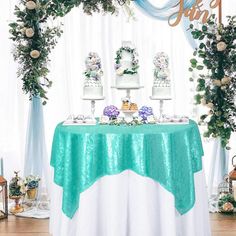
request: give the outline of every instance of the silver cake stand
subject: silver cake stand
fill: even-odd
[[[152,100],[156,100],[160,101],[159,104],[159,111],[160,117],[159,115],[160,122],[163,118],[164,105],[164,101],[171,100],[173,99],[170,97],[160,97],[150,96],[151,101]]]
[[[95,107],[96,101],[103,100],[105,99],[105,96],[100,96],[102,97],[82,97],[82,100],[89,100],[91,103],[91,118],[92,118],[94,122],[96,122],[95,115]]]

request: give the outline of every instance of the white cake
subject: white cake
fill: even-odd
[[[169,67],[168,69],[169,63],[169,59],[167,54],[163,52],[158,52],[154,58],[153,62],[155,66],[154,73],[154,78],[152,90],[152,96],[153,98],[164,99],[171,98],[171,82],[169,78]]]
[[[85,76],[84,82],[83,93],[83,98],[87,98],[89,99],[96,98],[94,99],[98,98],[98,99],[103,97],[103,87],[101,81],[101,77],[103,73],[101,67],[101,61],[97,53],[91,52],[90,52],[88,57],[87,57],[85,62],[86,66],[86,71],[84,72]]]
[[[116,74],[116,79],[115,86],[119,88],[135,88],[140,86],[140,84],[138,72],[138,59],[137,57],[138,55],[135,48],[132,47],[132,43],[129,41],[123,41],[122,43],[122,47],[116,52],[116,56],[115,60],[116,60],[115,64]]]

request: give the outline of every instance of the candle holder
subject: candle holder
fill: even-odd
[[[0,219],[3,219],[8,217],[8,202],[7,185],[7,181],[2,177],[4,176],[0,176],[0,202],[2,202],[2,204],[0,206]]]

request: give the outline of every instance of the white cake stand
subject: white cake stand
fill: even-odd
[[[132,86],[134,87],[130,86],[132,87],[118,86],[111,86],[111,88],[114,88],[120,90],[125,90],[126,92],[126,98],[130,100],[131,100],[131,96],[130,94],[131,90],[137,90],[145,87],[143,86]],[[125,119],[130,119],[134,116],[132,115],[138,111],[126,110],[122,110],[121,108],[121,110],[125,117]]]
[[[139,86],[127,87],[123,86],[125,87],[121,86],[111,86],[111,88],[114,88],[120,90],[126,90],[126,98],[130,99],[131,98],[130,93],[131,90],[137,90],[145,87],[143,86]]]
[[[95,115],[94,116],[95,112],[95,107],[96,101],[103,100],[105,99],[105,96],[101,96],[103,97],[82,97],[83,100],[87,100],[91,101],[91,116],[94,122],[96,122]]]
[[[164,102],[164,101],[171,100],[173,99],[170,97],[160,97],[150,96],[151,101],[152,100],[156,100],[160,101],[159,104],[159,115],[160,113],[159,119],[162,120],[163,118],[163,112],[164,108],[163,110]]]

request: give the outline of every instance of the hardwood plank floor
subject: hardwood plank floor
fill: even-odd
[[[49,220],[42,219],[35,219],[23,218],[11,216],[9,216],[8,220],[1,220],[0,223],[0,236],[50,236],[49,231]],[[211,223],[212,229],[212,236],[236,236],[236,214],[232,215],[214,214],[210,214]]]

